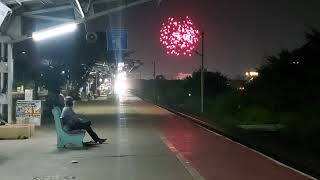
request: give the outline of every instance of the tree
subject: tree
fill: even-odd
[[[319,32],[314,30],[310,33],[306,33],[307,43],[300,48],[291,51],[287,50],[283,50],[276,56],[271,56],[266,59],[266,64],[259,68],[259,77],[249,84],[248,89],[249,87],[248,93],[252,96],[255,103],[260,104],[274,111],[286,111],[299,110],[307,103],[315,103],[315,100],[319,99],[319,91],[320,89],[318,83],[314,83],[320,79],[320,75],[317,71],[319,63],[316,61],[320,59]]]
[[[204,73],[204,95],[207,97],[212,97],[224,92],[228,90],[229,88],[228,83],[228,79],[219,72],[213,72],[207,71],[205,68]],[[185,80],[185,89],[194,95],[200,96],[201,73],[201,69],[197,71],[193,72],[192,77],[187,77]]]

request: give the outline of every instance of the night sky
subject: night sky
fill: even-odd
[[[154,3],[150,3],[130,8],[124,15],[126,19],[129,32],[129,48],[136,51],[135,57],[142,59],[145,64],[137,72],[141,71],[143,78],[152,78],[152,62],[155,60],[157,64],[157,74],[164,74],[168,80],[180,72],[185,73],[191,73],[200,66],[200,57],[196,55],[192,57],[177,57],[166,55],[165,51],[159,41],[159,32],[161,25],[169,16],[176,17],[182,16],[183,17],[188,16],[192,18],[200,29],[204,29],[206,35],[205,42],[205,66],[210,70],[219,71],[230,77],[235,77],[242,74],[246,71],[253,70],[263,62],[263,58],[276,53],[285,48],[290,49],[301,46],[304,42],[304,32],[314,27],[320,29],[320,0],[314,0],[226,0],[164,0],[161,6],[157,8]],[[199,50],[201,46],[196,46]]]

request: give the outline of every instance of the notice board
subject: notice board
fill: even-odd
[[[39,126],[41,125],[41,119],[42,111],[41,100],[34,100],[30,101],[26,100],[18,100],[16,106],[16,119],[18,124],[33,124]]]

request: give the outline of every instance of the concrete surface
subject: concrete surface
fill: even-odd
[[[94,101],[90,102],[80,102],[76,104],[76,111],[82,114],[82,117],[93,120],[93,129],[97,132],[99,136],[108,138],[108,144],[99,145],[82,150],[60,150],[56,148],[56,136],[53,123],[37,129],[34,137],[26,140],[0,140],[0,180],[6,180],[58,179],[95,180],[165,180],[173,180],[182,179],[191,180],[192,178],[188,172],[175,156],[172,152],[170,152],[160,138],[158,129],[155,126],[157,120],[143,116],[145,112],[140,113],[139,107],[131,106],[122,103],[118,107],[104,101]],[[134,98],[124,103],[130,103],[129,101],[135,101]],[[89,136],[84,139],[90,141]],[[75,160],[79,163],[70,163]]]
[[[71,179],[90,180],[188,180],[194,179],[221,180],[308,180],[312,178],[271,159],[240,144],[234,142],[218,134],[209,131],[183,118],[132,96],[127,96],[116,105],[102,100],[76,103],[76,110],[84,118],[92,120],[94,130],[102,137],[108,137],[108,144],[99,145],[82,150],[57,150],[56,145],[56,137],[53,124],[44,126],[36,130],[35,136],[26,140],[10,140],[0,141],[0,179],[7,180],[57,180]],[[70,163],[75,160],[79,163]],[[86,141],[91,140],[87,136]]]

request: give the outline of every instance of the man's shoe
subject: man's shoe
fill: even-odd
[[[99,139],[98,142],[99,144],[103,144],[107,139],[106,138],[104,139]]]

